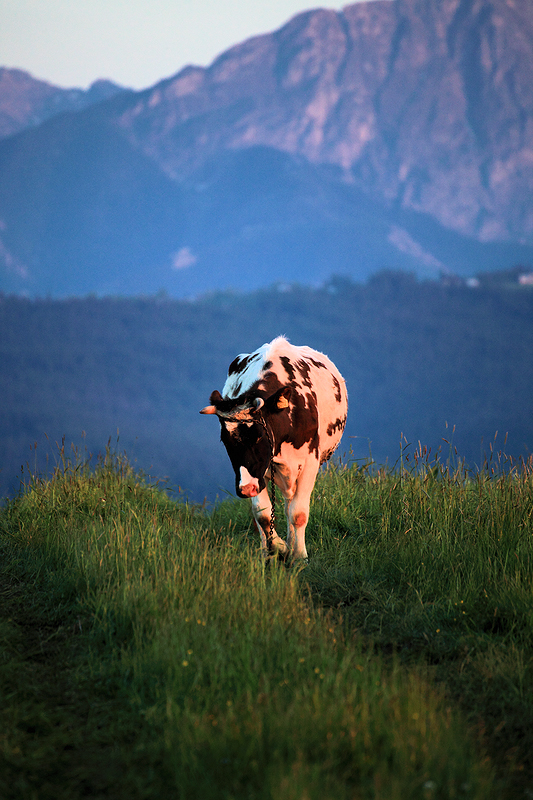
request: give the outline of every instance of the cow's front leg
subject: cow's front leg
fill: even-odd
[[[251,499],[252,505],[252,510],[256,526],[260,534],[262,547],[263,552],[265,556],[279,554],[283,556],[288,552],[287,543],[281,539],[274,529],[271,530],[271,519],[272,507],[267,487],[256,496]]]
[[[292,556],[292,560],[307,560],[308,556],[305,541],[306,526],[309,518],[310,498],[315,483],[319,465],[318,462],[312,462],[305,465],[297,479],[296,490],[292,498],[286,503],[287,521],[288,525],[287,544]]]

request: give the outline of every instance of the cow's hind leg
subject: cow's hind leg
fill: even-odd
[[[272,507],[267,488],[265,488],[256,496],[252,498],[252,510],[256,526],[260,534],[263,552],[265,556],[278,554],[284,556],[288,551],[287,543],[280,537],[274,529],[271,530],[271,519]]]

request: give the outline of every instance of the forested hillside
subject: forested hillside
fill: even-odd
[[[279,285],[251,294],[216,293],[193,302],[172,300],[166,297],[42,300],[0,297],[0,394],[0,477],[2,494],[17,490],[23,463],[45,469],[47,455],[53,464],[56,441],[64,440],[94,454],[104,450],[109,439],[122,450],[143,470],[181,488],[197,501],[233,490],[233,474],[219,437],[218,422],[198,415],[213,389],[223,387],[228,365],[236,354],[249,351],[283,333],[295,344],[307,344],[329,355],[347,380],[350,404],[347,429],[340,452],[364,459],[371,453],[376,461],[394,463],[400,454],[400,437],[436,449],[442,445],[444,461],[451,451],[443,436],[473,465],[479,464],[498,430],[495,449],[504,448],[514,455],[529,453],[533,446],[533,290],[493,279],[477,288],[419,281],[402,273],[380,273],[364,285],[337,278],[320,288]]]

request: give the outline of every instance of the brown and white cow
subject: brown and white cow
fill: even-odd
[[[309,513],[310,499],[320,465],[330,457],[338,445],[345,427],[347,411],[347,394],[344,380],[335,366],[325,355],[305,346],[293,346],[283,337],[279,337],[250,354],[241,354],[231,363],[222,393],[216,390],[211,394],[210,404],[199,413],[218,415],[221,425],[221,439],[226,448],[236,476],[236,491],[239,496],[251,498],[253,515],[260,534],[264,552],[293,560],[307,558],[305,531]],[[284,497],[288,528],[286,542],[271,527],[271,503],[266,486],[273,470],[274,481]]]

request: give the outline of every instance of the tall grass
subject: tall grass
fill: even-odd
[[[435,621],[435,630],[428,632],[426,623],[420,630],[425,640],[432,633],[451,633],[456,643],[458,634],[482,630],[488,633],[507,633],[528,638],[531,633],[532,616],[531,589],[533,574],[532,527],[533,461],[514,463],[510,458],[491,473],[490,465],[472,475],[461,463],[454,469],[417,458],[415,470],[396,472],[380,469],[369,475],[365,469],[330,469],[325,475],[312,512],[319,538],[308,580],[327,606],[340,602],[351,605],[364,598],[364,588],[379,587],[379,601],[372,608],[376,634],[389,625],[394,626],[384,634],[401,643],[405,631],[408,644],[413,645],[413,615],[428,623]]]
[[[364,468],[330,469],[324,476],[312,510],[315,555],[305,576],[315,601],[323,607],[339,609],[349,630],[356,629],[382,651],[394,650],[402,664],[424,662],[480,734],[496,761],[502,782],[495,796],[527,796],[533,784],[533,697],[529,688],[533,683],[533,459],[516,461],[492,450],[482,469],[470,472],[458,458],[432,459],[421,446],[395,470]]]
[[[50,480],[36,479],[0,513],[4,605],[11,621],[4,624],[4,735],[1,742],[0,795],[7,797],[82,797],[272,798],[281,799],[506,797],[533,774],[526,751],[514,738],[533,718],[528,692],[531,675],[531,468],[523,464],[494,475],[430,465],[420,449],[414,471],[411,460],[395,471],[354,466],[327,469],[316,486],[309,528],[310,565],[300,571],[262,562],[246,502],[229,500],[212,511],[171,500],[161,488],[149,485],[110,452],[93,470],[81,459],[63,457]],[[37,645],[25,651],[21,631],[29,632]],[[506,749],[500,764],[494,742]],[[38,705],[41,723],[32,722]]]

